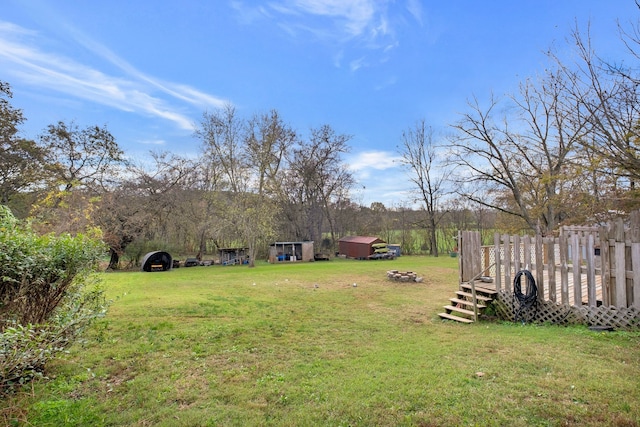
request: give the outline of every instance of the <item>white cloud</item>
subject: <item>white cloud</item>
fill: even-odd
[[[402,204],[411,203],[412,198],[410,185],[407,180],[406,175],[400,164],[401,157],[395,153],[387,151],[366,151],[353,154],[345,159],[350,169],[360,186],[352,191],[354,199],[355,199],[367,206],[374,202],[382,202],[388,207],[397,206]]]
[[[59,54],[45,52],[38,46],[46,41],[37,33],[10,23],[0,21],[0,67],[15,80],[20,80],[48,91],[54,91],[72,97],[104,105],[121,110],[138,114],[157,117],[172,122],[181,129],[193,130],[193,121],[183,113],[184,107],[174,105],[178,101],[200,107],[212,107],[217,108],[225,104],[224,100],[202,92],[183,84],[167,82],[163,82],[139,71],[105,47],[70,29],[78,43],[102,59],[106,60],[124,72],[122,76],[109,75],[99,70]]]
[[[384,170],[399,167],[401,157],[394,153],[385,151],[369,151],[365,152],[357,153],[347,159],[350,170],[357,172],[367,171],[372,169],[377,170]]]

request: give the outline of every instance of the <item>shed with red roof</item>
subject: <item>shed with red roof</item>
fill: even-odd
[[[385,243],[384,241],[376,237],[366,236],[347,236],[339,239],[339,253],[349,258],[365,259],[374,254],[374,244]]]

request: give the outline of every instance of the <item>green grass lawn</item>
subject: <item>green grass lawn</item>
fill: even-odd
[[[443,426],[636,426],[640,425],[640,332],[594,333],[583,327],[538,326],[490,322],[465,325],[441,321],[436,315],[458,287],[456,258],[403,257],[392,261],[364,261],[336,260],[327,262],[225,267],[193,267],[158,273],[129,272],[104,274],[106,286],[114,301],[106,319],[95,326],[86,345],[73,347],[67,357],[50,365],[50,380],[38,382],[5,401],[4,420],[15,417],[14,425],[53,426]],[[387,269],[412,270],[425,278],[423,283],[394,283],[385,278]]]

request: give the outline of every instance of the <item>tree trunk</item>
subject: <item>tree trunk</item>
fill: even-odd
[[[255,258],[257,250],[255,242],[249,241],[248,250],[249,260],[248,267],[251,268],[255,267]]]
[[[117,251],[112,248],[110,248],[110,260],[107,269],[118,270],[119,268],[119,255]]]
[[[431,248],[431,255],[438,258],[439,254],[437,240],[436,231],[435,227],[433,227],[428,231],[430,232]]]

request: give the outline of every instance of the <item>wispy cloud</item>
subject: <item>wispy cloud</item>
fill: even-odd
[[[384,17],[380,15],[379,4],[371,0],[289,0],[282,3],[281,9],[292,10],[297,13],[314,15],[320,17],[324,17],[335,20],[340,24],[346,34],[350,36],[357,37],[363,36],[370,31],[373,36],[379,27],[385,27],[378,21],[384,21]]]
[[[349,66],[351,70],[352,71],[356,71],[364,66],[366,66],[366,63],[365,58],[359,58],[350,62]]]
[[[246,7],[242,1],[238,0],[232,0],[230,3],[231,7],[235,10],[239,19],[241,23],[246,24],[252,24],[257,21],[263,18],[268,18],[270,15],[269,9],[264,6],[250,7]]]
[[[361,58],[363,50],[371,52],[378,51],[385,53],[398,46],[388,15],[390,0],[272,0],[265,6],[256,7],[240,0],[232,0],[231,5],[238,13],[240,21],[244,23],[254,23],[260,17],[271,20],[292,37],[304,37],[334,45],[340,52],[338,59],[334,58],[334,64],[340,67],[345,48],[360,50],[357,56]],[[360,61],[349,61],[350,71],[357,71],[364,63]]]
[[[423,13],[422,4],[420,0],[408,0],[407,3],[407,9],[409,12],[416,20],[420,25],[423,25]]]
[[[48,91],[53,91],[72,97],[89,101],[132,113],[156,117],[172,122],[179,127],[186,130],[193,130],[193,120],[184,114],[185,104],[201,107],[221,107],[226,101],[180,83],[164,82],[140,71],[102,45],[70,28],[77,43],[101,59],[114,65],[123,73],[119,75],[110,75],[98,69],[78,62],[63,55],[45,52],[40,46],[45,44],[44,36],[11,23],[0,21],[0,67],[14,79],[20,80]]]

